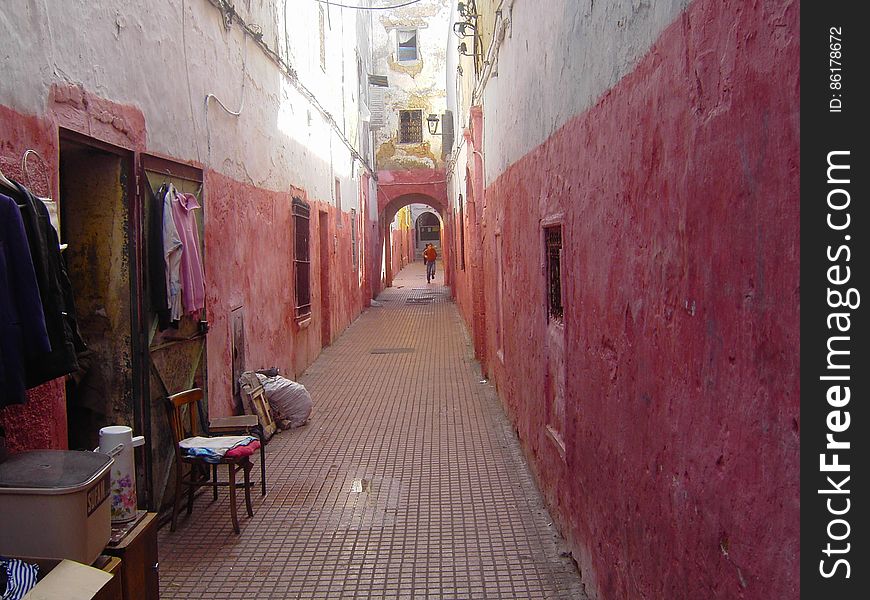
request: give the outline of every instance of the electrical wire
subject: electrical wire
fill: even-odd
[[[252,38],[261,49],[279,68],[287,78],[289,82],[303,97],[309,101],[338,135],[353,157],[359,161],[373,178],[377,181],[377,175],[375,171],[353,146],[344,134],[332,115],[326,109],[312,92],[302,83],[293,67],[263,40],[263,36],[257,25],[248,25],[227,0],[207,0],[211,4],[221,12],[229,25],[233,20],[237,21],[242,29]],[[235,114],[223,106],[222,106],[228,113]]]
[[[381,10],[388,10],[407,6],[421,2],[423,0],[410,0],[400,4],[381,7],[367,7],[348,5],[327,0],[314,0],[318,3],[338,7],[359,10],[366,10],[370,11]]]

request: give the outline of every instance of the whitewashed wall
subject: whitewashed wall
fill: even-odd
[[[40,116],[46,113],[51,84],[75,84],[107,100],[138,107],[146,118],[148,151],[186,160],[194,160],[236,180],[273,190],[286,190],[290,184],[307,189],[313,199],[333,200],[335,176],[342,181],[342,206],[346,210],[359,204],[351,154],[341,137],[360,148],[356,54],[371,64],[368,36],[369,16],[353,10],[326,7],[326,71],[320,67],[319,4],[312,0],[235,0],[235,11],[262,36],[262,42],[288,62],[298,75],[298,80],[336,121],[334,129],[318,109],[234,20],[228,28],[218,0],[161,0],[152,2],[40,0],[4,0],[0,6],[0,68],[3,74],[0,103],[20,112]],[[212,94],[240,116],[229,115],[213,100],[206,105],[206,95]]]

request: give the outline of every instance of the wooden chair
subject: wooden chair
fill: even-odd
[[[199,426],[198,401],[203,398],[202,388],[194,388],[168,397],[167,409],[173,438],[176,461],[176,482],[174,503],[170,530],[175,532],[180,501],[183,487],[188,487],[187,515],[191,515],[195,488],[204,486],[213,488],[213,498],[217,500],[217,487],[229,487],[230,497],[230,509],[234,532],[240,533],[236,504],[236,475],[239,470],[243,470],[245,498],[248,516],[253,516],[250,494],[250,475],[253,465],[248,456],[238,457],[222,457],[217,464],[208,462],[202,457],[185,455],[179,444],[184,438],[198,436]],[[216,473],[219,464],[226,464],[228,468],[228,482],[217,482]],[[184,465],[189,465],[188,473],[184,474]],[[187,416],[183,415],[186,407]],[[214,464],[214,469],[208,468]]]
[[[267,492],[266,483],[266,471],[265,450],[266,440],[260,418],[255,414],[211,418],[208,425],[209,435],[238,435],[242,434],[256,436],[260,442],[260,465],[261,495],[265,496]],[[213,464],[213,477],[215,477],[217,466]],[[216,499],[216,488],[214,494]]]

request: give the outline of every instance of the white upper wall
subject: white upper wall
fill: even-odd
[[[362,148],[356,55],[370,65],[369,15],[359,11],[324,6],[325,71],[320,62],[320,4],[313,0],[235,0],[235,9],[270,49],[291,65],[301,86],[287,77],[234,18],[228,28],[223,13],[209,0],[188,0],[71,2],[63,0],[3,0],[0,10],[0,69],[3,75],[0,103],[20,112],[44,116],[52,84],[73,84],[110,101],[137,107],[145,115],[148,151],[181,159],[197,161],[229,177],[266,189],[286,190],[290,184],[306,188],[313,199],[334,200],[334,177],[342,180],[344,209],[358,205],[351,154],[343,138],[358,150]],[[242,112],[238,117],[225,112],[214,99],[205,106],[208,93],[219,99],[229,110]],[[336,120],[334,129],[316,104]]]
[[[484,89],[482,103],[484,110],[484,145],[486,157],[486,184],[490,183],[510,165],[542,143],[571,118],[590,109],[606,91],[632,70],[663,32],[684,10],[691,0],[549,0],[544,3],[531,0],[505,0],[501,8],[513,7],[503,15],[511,22],[500,48],[493,75]],[[456,83],[455,67],[447,73],[447,87],[467,87],[467,83]],[[467,113],[469,97],[458,99],[460,112]],[[465,68],[463,78],[473,78],[473,69]],[[457,115],[458,126],[462,126],[462,116]]]

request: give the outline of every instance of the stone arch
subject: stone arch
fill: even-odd
[[[398,211],[406,206],[413,204],[422,204],[430,206],[439,219],[441,226],[441,258],[444,265],[445,285],[449,285],[452,279],[452,271],[450,267],[449,254],[451,236],[449,214],[447,207],[446,192],[440,199],[427,193],[412,192],[395,195],[382,204],[383,208],[378,218],[381,224],[380,231],[379,247],[383,249],[383,263],[385,268],[384,281],[386,287],[390,287],[392,283],[392,248],[386,241],[390,226]]]

